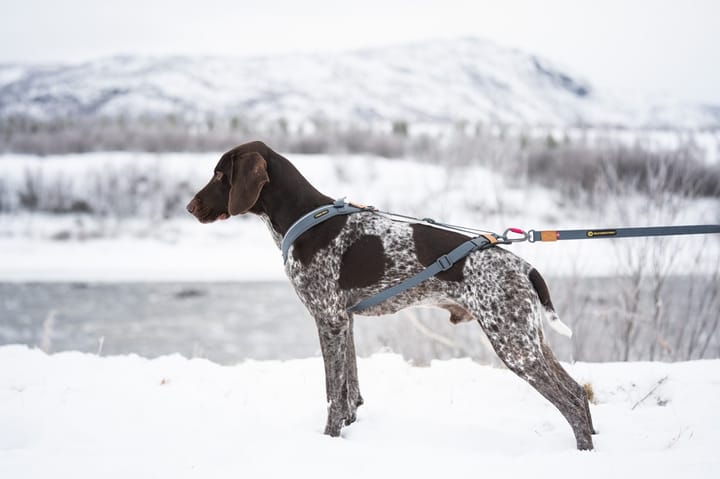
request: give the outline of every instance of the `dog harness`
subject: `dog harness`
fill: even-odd
[[[696,225],[580,230],[560,230],[526,231],[516,228],[509,228],[501,235],[489,232],[484,232],[469,239],[451,251],[441,256],[428,267],[398,284],[362,300],[347,310],[350,312],[358,312],[380,303],[417,285],[439,273],[450,269],[453,265],[473,252],[486,249],[495,245],[527,241],[532,243],[565,240],[635,237],[704,234],[720,233],[720,225]],[[333,204],[320,207],[303,216],[291,226],[282,240],[281,247],[284,262],[287,261],[289,248],[297,238],[313,227],[333,217],[361,212],[378,213],[416,222],[421,222],[462,233],[475,235],[483,230],[440,223],[428,218],[418,218],[380,211],[373,207],[354,204],[347,201],[343,198],[336,200]],[[518,235],[511,238],[510,233]]]
[[[442,255],[434,262],[423,270],[394,286],[390,287],[362,300],[347,310],[350,312],[358,312],[374,306],[419,284],[441,272],[446,271],[459,261],[473,252],[491,247],[505,239],[494,234],[490,233],[472,237],[446,254]],[[335,216],[364,212],[379,213],[375,207],[358,205],[347,202],[342,198],[337,200],[331,205],[322,206],[308,213],[296,221],[288,230],[281,243],[281,249],[284,263],[287,262],[289,248],[301,235],[321,223]],[[431,224],[436,223],[429,220]]]

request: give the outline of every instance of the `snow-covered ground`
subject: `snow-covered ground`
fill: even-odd
[[[253,216],[202,226],[189,215],[166,220],[160,213],[167,195],[147,190],[185,186],[180,208],[208,179],[220,154],[95,153],[91,154],[39,157],[20,155],[0,155],[0,179],[11,188],[22,183],[28,173],[38,172],[51,193],[58,184],[68,196],[92,202],[127,202],[130,210],[137,202],[137,217],[119,218],[82,215],[0,214],[0,281],[50,280],[54,281],[241,280],[283,279],[284,275],[279,253],[263,223]],[[502,232],[508,226],[539,229],[633,226],[668,224],[718,223],[720,208],[717,200],[699,200],[682,204],[673,211],[651,206],[644,197],[609,199],[593,210],[563,198],[558,192],[535,185],[524,178],[508,178],[481,165],[452,167],[360,155],[288,155],[301,172],[322,191],[333,197],[343,197],[391,211]],[[720,241],[713,237],[687,237],[658,240],[571,241],[552,244],[516,244],[509,248],[527,259],[547,276],[612,276],[624,274],[628,251],[651,248],[674,252],[673,274],[714,272],[720,252]],[[103,191],[123,188],[136,193],[95,195],[99,187]],[[127,178],[144,178],[139,186],[123,185]]]
[[[591,384],[597,401],[591,408],[597,430],[594,452],[577,452],[570,429],[557,410],[509,371],[480,365],[467,360],[435,361],[428,368],[413,367],[395,355],[379,354],[359,361],[360,383],[367,403],[360,408],[357,423],[345,429],[340,440],[322,435],[325,417],[323,366],[319,357],[285,362],[249,361],[233,366],[221,366],[202,359],[189,360],[177,355],[148,360],[135,356],[103,357],[72,352],[50,355],[22,346],[3,346],[0,355],[0,477],[29,479],[50,477],[103,478],[343,477],[348,478],[401,477],[499,477],[568,478],[649,477],[653,478],[716,477],[720,459],[716,451],[720,422],[716,404],[720,393],[720,362],[575,364],[566,366],[579,382]]]

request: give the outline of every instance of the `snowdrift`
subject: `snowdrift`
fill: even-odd
[[[135,356],[102,357],[72,352],[51,355],[23,346],[0,347],[0,478],[68,477],[87,478],[203,477],[314,477],[534,477],[571,478],[644,477],[715,477],[718,464],[717,441],[719,431],[720,360],[669,364],[653,363],[574,364],[567,367],[576,379],[593,387],[596,403],[591,406],[597,431],[595,452],[576,452],[572,433],[558,411],[509,371],[476,364],[468,360],[436,361],[426,368],[414,367],[395,355],[382,354],[359,360],[360,381],[366,404],[360,408],[358,422],[344,430],[340,440],[322,435],[325,416],[323,367],[320,357],[285,362],[249,361],[230,367],[174,355],[151,360]]]

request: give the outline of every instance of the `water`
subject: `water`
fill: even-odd
[[[226,363],[246,358],[269,359],[283,359],[312,356],[318,348],[314,324],[287,283],[212,283],[190,284],[146,283],[91,284],[79,283],[0,283],[0,343],[19,343],[38,346],[51,351],[77,350],[85,352],[100,352],[105,355],[135,353],[149,357],[178,352],[189,357],[199,356]]]
[[[135,353],[147,357],[176,353],[189,357],[204,357],[223,364],[232,364],[245,359],[289,359],[316,356],[320,353],[315,324],[287,282],[237,282],[221,283],[0,283],[0,344],[25,344],[53,352],[72,350],[109,355]],[[563,320],[573,328],[575,335],[571,341],[546,329],[546,335],[558,357],[564,360],[602,361],[623,359],[629,343],[630,359],[679,359],[720,356],[720,342],[717,325],[720,315],[717,298],[717,285],[702,278],[677,277],[668,279],[662,298],[662,324],[653,323],[655,307],[647,290],[643,292],[640,306],[641,316],[623,310],[622,293],[629,288],[624,278],[584,278],[548,280],[554,301]],[[357,317],[354,330],[358,354],[365,356],[378,351],[391,350],[416,363],[425,364],[435,358],[468,357],[491,364],[497,360],[479,326],[473,322],[452,326],[447,319],[447,311],[415,308],[394,315],[377,318]],[[704,352],[687,353],[691,339],[701,346],[707,342]],[[627,325],[634,318],[634,333],[626,337]],[[707,301],[713,291],[716,299]]]

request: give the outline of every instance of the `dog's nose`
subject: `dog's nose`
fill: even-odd
[[[188,204],[186,208],[189,213],[194,214],[195,211],[197,207],[197,201],[196,199],[192,199]]]

